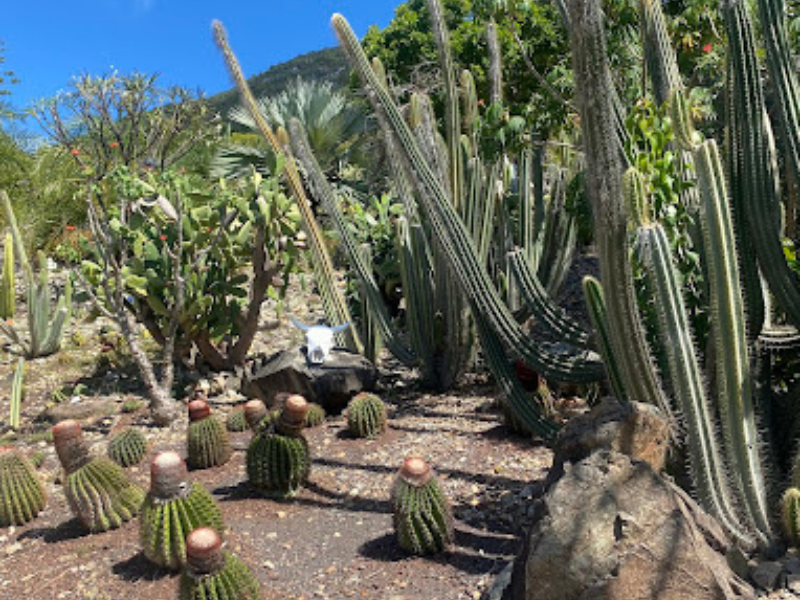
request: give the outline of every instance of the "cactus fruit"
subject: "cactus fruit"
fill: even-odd
[[[417,555],[440,552],[449,548],[453,544],[454,534],[452,512],[444,493],[431,468],[421,457],[406,457],[396,479],[391,493],[394,527],[399,544],[404,550]]]
[[[14,525],[21,525],[35,518],[44,507],[46,502],[45,492],[32,464],[25,456],[10,447],[0,447],[0,527],[6,527]]]
[[[189,403],[188,407],[190,420],[187,437],[187,462],[191,468],[200,469],[223,465],[230,459],[232,452],[227,432],[217,419],[210,416],[210,408],[207,402],[198,399]]]
[[[326,414],[324,408],[318,404],[314,403],[310,403],[305,419],[305,426],[309,428],[316,427],[322,424],[326,418]]]
[[[240,409],[236,409],[229,413],[226,419],[226,427],[229,432],[240,432],[248,430],[248,425],[244,410]]]
[[[142,503],[144,496],[143,490],[130,481],[121,467],[106,457],[91,458],[79,424],[75,421],[67,420],[59,423],[52,428],[57,455],[66,472],[64,487],[68,502],[74,515],[92,532],[106,531],[118,527],[136,515]]]
[[[261,597],[258,582],[245,564],[236,556],[222,549],[222,539],[214,529],[203,527],[193,530],[186,539],[187,565],[180,582],[179,600],[199,600],[203,599],[226,600],[256,600]]]
[[[310,468],[310,457],[308,443],[301,433],[309,405],[302,396],[290,396],[286,401],[274,428],[257,431],[247,451],[246,462],[248,478],[251,484],[262,494],[275,497],[289,497],[295,494],[307,479]]]
[[[123,467],[129,467],[138,464],[144,457],[147,451],[147,441],[144,435],[140,430],[133,428],[127,428],[111,438],[108,447],[108,455],[113,461]]]
[[[378,436],[386,429],[387,417],[386,407],[382,400],[373,394],[364,392],[355,396],[350,402],[347,409],[348,427],[352,435],[359,438],[373,438]]]
[[[250,429],[257,433],[272,426],[279,416],[280,410],[268,410],[263,401],[259,400],[251,400],[245,404],[244,410],[245,418]]]
[[[144,555],[156,565],[176,570],[186,564],[186,535],[199,527],[210,527],[219,532],[223,531],[224,526],[221,512],[207,490],[200,483],[187,483],[187,466],[176,452],[161,452],[151,461],[151,488],[144,501],[140,521],[140,540]]]

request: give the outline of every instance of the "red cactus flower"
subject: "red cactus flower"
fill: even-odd
[[[77,230],[75,229],[77,228],[73,225],[66,225],[65,228],[65,230],[69,232]]]
[[[119,143],[115,141],[113,141],[109,143],[109,146],[113,149],[115,149],[119,147]]]
[[[71,149],[70,150],[70,154],[73,156],[78,156],[81,152],[79,148],[73,148]]]
[[[165,241],[167,240],[167,236],[165,235],[160,235],[159,237],[161,241]]]
[[[702,47],[703,52],[708,53],[712,51],[712,44],[708,43]]]

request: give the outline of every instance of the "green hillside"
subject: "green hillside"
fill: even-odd
[[[332,47],[301,55],[286,62],[275,65],[266,71],[252,77],[248,81],[254,94],[258,98],[266,95],[271,96],[276,95],[286,89],[290,82],[300,77],[304,79],[325,82],[329,81],[337,85],[343,85],[347,82],[348,72],[347,61],[340,47]],[[224,116],[238,101],[236,90],[232,89],[208,98],[208,101],[212,109]]]

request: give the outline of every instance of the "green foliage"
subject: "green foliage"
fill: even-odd
[[[366,392],[362,392],[355,396],[348,405],[347,410],[348,429],[353,436],[359,438],[375,438],[385,431],[387,424],[387,412],[385,404],[378,396]]]
[[[132,413],[136,412],[140,410],[144,407],[144,403],[139,400],[126,400],[121,407],[121,412],[126,413]]]
[[[66,475],[64,490],[73,514],[93,533],[101,532],[116,528],[137,515],[144,498],[144,491],[130,481],[121,467],[106,457],[98,457]]]
[[[187,464],[193,469],[203,469],[223,465],[230,459],[232,452],[228,435],[224,426],[215,418],[210,416],[196,421],[190,422],[187,431]]]
[[[113,436],[109,441],[108,450],[109,457],[116,463],[123,467],[129,467],[138,464],[145,457],[148,447],[147,440],[144,435],[139,429],[133,428],[128,428]]]
[[[186,538],[190,532],[199,527],[210,527],[221,533],[225,529],[221,512],[210,493],[200,483],[190,483],[186,492],[171,498],[160,498],[148,493],[142,506],[139,535],[144,555],[152,562],[161,567],[178,570],[186,564]]]
[[[179,600],[257,600],[261,597],[258,582],[246,565],[236,556],[228,552],[224,552],[224,563],[220,570],[207,574],[195,574],[186,569],[182,575],[179,586]]]
[[[0,448],[0,527],[18,526],[22,525],[36,517],[46,504],[46,497],[44,488],[35,471],[34,467],[26,457],[12,448]]]
[[[294,496],[308,479],[311,463],[308,442],[302,435],[282,435],[268,431],[256,432],[248,448],[246,456],[246,466],[248,481],[258,492],[269,497],[284,498]]]

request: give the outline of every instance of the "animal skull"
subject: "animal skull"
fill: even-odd
[[[306,324],[292,316],[289,317],[293,325],[305,333],[307,350],[307,358],[310,364],[322,364],[327,358],[330,352],[335,345],[335,335],[345,330],[350,324],[349,322],[332,327],[323,324],[311,325]]]

